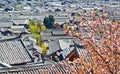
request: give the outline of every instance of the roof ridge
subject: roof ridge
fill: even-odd
[[[13,67],[14,68],[9,68],[1,70],[0,69],[0,73],[6,73],[7,72],[12,74],[13,73],[14,74],[14,72],[18,73],[16,72],[21,72],[21,73],[22,74],[22,72],[27,72],[26,73],[29,71],[32,72],[30,71],[34,71],[38,70],[40,73],[43,69],[44,70],[49,72],[49,68],[50,69],[56,72],[59,70],[59,71],[66,73],[65,71],[67,70],[71,70],[71,67],[75,67],[74,68],[77,66],[71,65],[73,63],[70,63],[67,65],[66,66],[64,62],[63,64],[59,64],[47,65],[40,65],[36,66],[32,65],[34,66],[22,67],[15,68]],[[68,67],[69,65],[69,69]],[[59,69],[58,68],[59,66]],[[78,68],[78,70],[79,70],[79,69]],[[56,73],[55,72],[55,74],[56,74]]]
[[[13,38],[8,39],[4,39],[0,40],[0,42],[10,41],[20,39],[23,33],[20,33],[19,35]]]

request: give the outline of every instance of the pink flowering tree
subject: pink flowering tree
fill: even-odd
[[[90,61],[86,61],[83,57],[81,57],[77,60],[81,59],[80,60],[79,62],[84,65],[84,66],[79,69],[84,72],[89,72],[93,74],[119,74],[120,72],[120,24],[116,21],[113,22],[108,19],[104,19],[101,17],[97,18],[96,19],[94,22],[88,23],[88,22],[85,17],[82,19],[86,22],[80,21],[84,23],[79,25],[82,25],[80,26],[86,28],[89,32],[89,36],[88,38],[84,38],[84,36],[82,36],[82,33],[84,33],[81,29],[80,31],[80,35],[76,36],[82,41],[83,41],[83,42],[85,46],[88,51],[88,53],[91,57],[91,60]],[[107,17],[106,13],[103,16]]]
[[[81,56],[73,62],[80,64],[81,66],[80,68],[79,66],[80,72],[80,74],[88,74],[86,73],[93,74],[119,74],[120,72],[120,23],[116,21],[113,22],[107,18],[107,13],[105,13],[99,17],[95,17],[94,12],[93,14],[92,12],[90,17],[94,17],[94,21],[90,22],[89,23],[86,17],[82,17],[81,23],[80,24],[81,28],[79,32],[77,31],[75,31],[74,35],[69,34],[72,36],[75,36],[79,38],[84,44],[86,49],[88,50],[88,54],[91,56],[91,60],[88,61],[84,58],[86,57]],[[84,28],[88,31],[88,37],[86,37],[82,34],[86,33],[81,29]],[[68,33],[71,33],[71,29],[70,32]]]

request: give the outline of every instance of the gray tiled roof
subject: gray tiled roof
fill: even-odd
[[[10,40],[12,41],[8,41],[0,42],[0,58],[1,62],[3,62],[9,64],[18,64],[28,62],[32,61],[31,60],[31,58],[28,53],[26,49],[22,43],[21,40]]]
[[[90,56],[88,53],[88,50],[84,48],[77,48],[76,46],[76,50],[78,55],[82,55],[84,57],[89,61],[91,57]]]
[[[62,51],[62,55],[65,60],[66,58],[75,48],[76,47],[69,47],[71,48],[67,48]]]
[[[33,44],[33,48],[37,50],[37,52],[42,53],[42,48],[40,46]]]
[[[21,24],[28,24],[29,20],[21,19],[16,19],[12,21],[15,22],[13,23],[18,25]]]
[[[73,38],[75,37],[65,36],[49,36],[45,37],[45,36],[41,39],[44,40],[55,40],[61,38]]]
[[[43,31],[43,35],[44,37],[48,36],[52,36],[50,29],[48,32],[48,30],[44,32]]]
[[[11,21],[11,18],[7,17],[0,17],[0,22],[7,22]]]
[[[74,47],[67,48],[62,51],[62,55],[65,60],[69,54],[70,55],[73,51],[74,50],[75,51],[77,56],[81,56],[80,55],[84,57],[89,61],[91,57],[90,58],[90,54],[89,56],[88,53],[87,49],[83,48],[81,48],[73,46]]]
[[[70,43],[63,40],[60,40],[59,38],[59,43],[61,50],[63,50],[67,48],[69,48],[70,44]]]
[[[59,38],[59,40],[62,40],[70,45],[74,45],[74,41],[76,44],[83,45],[81,41],[77,38],[73,37],[67,37],[65,38]]]
[[[57,30],[53,30],[52,33],[52,35],[62,35],[62,36],[67,34],[62,30],[61,31]]]
[[[53,53],[59,50],[60,50],[59,41],[57,40],[56,40],[49,42],[48,46],[49,48],[48,52],[49,50],[48,55]]]
[[[2,28],[6,27],[4,28],[8,27],[11,27],[13,24],[13,22],[0,22],[0,27]]]
[[[57,64],[53,66],[49,65],[51,66],[48,65],[44,66],[46,65],[42,66],[35,66],[31,67],[33,66],[29,67],[20,68],[10,69],[12,70],[8,69],[2,70],[1,69],[0,74],[73,74],[73,69],[77,72],[74,74],[79,74],[79,67],[82,65],[78,64],[75,64],[71,63],[66,66],[63,62],[63,65],[61,65]]]

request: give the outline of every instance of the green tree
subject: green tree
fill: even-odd
[[[29,25],[35,26],[35,22],[33,20],[29,20]]]
[[[43,23],[45,24],[46,28],[50,28],[48,29],[52,28],[55,20],[53,15],[49,15],[48,17],[45,17]]]
[[[41,46],[43,53],[43,55],[46,53],[47,47],[43,44],[41,40],[42,36],[41,32],[46,30],[45,24],[44,26],[41,22],[35,22],[32,20],[30,20],[29,23],[30,32],[34,35],[37,41],[37,45]]]
[[[43,42],[41,45],[43,55],[45,55],[47,51],[47,47]]]
[[[30,32],[36,37],[37,43],[39,45],[41,45],[41,36],[42,38],[41,32],[45,30],[46,30],[45,24],[44,26],[41,22],[35,22],[32,20],[30,20],[29,23]]]

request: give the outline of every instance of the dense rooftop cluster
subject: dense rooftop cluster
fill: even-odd
[[[120,9],[120,3],[119,5],[120,0],[115,0],[117,1],[111,0],[77,0],[3,0],[5,1],[1,0],[0,7],[0,74],[85,74],[90,73],[90,74],[94,73],[98,74],[101,72],[93,71],[102,66],[96,64],[96,60],[101,63],[101,59],[95,59],[95,60],[92,58],[100,58],[92,55],[97,53],[94,53],[101,50],[94,51],[90,51],[92,47],[96,49],[97,49],[97,45],[102,45],[103,47],[98,47],[98,49],[103,48],[102,50],[107,47],[104,47],[107,43],[107,41],[104,45],[105,40],[101,41],[100,42],[101,38],[105,38],[111,39],[108,35],[115,32],[115,34],[110,36],[113,41],[117,38],[119,43],[119,40],[117,37],[120,30],[120,20],[120,13],[119,15]],[[40,30],[37,31],[37,35],[46,50],[44,54],[43,53],[43,46],[38,44],[37,41],[38,39],[34,36],[36,33],[32,35],[31,33],[29,24],[30,20],[35,21],[31,24],[34,29],[34,25],[38,27],[38,25],[40,21],[43,25],[45,23],[43,22],[45,17],[49,16],[50,15],[54,16],[54,26],[44,31]],[[100,71],[105,74],[110,71],[101,69]],[[91,59],[94,64],[93,68],[90,67]],[[112,32],[106,31],[106,29],[109,29],[113,27]],[[105,69],[106,67],[106,59],[108,65],[109,63],[108,59],[109,58],[105,59]],[[107,33],[108,34],[103,37],[102,37],[103,33]],[[110,69],[114,70],[114,66],[110,66]],[[119,54],[119,50],[116,51],[118,52],[114,52],[114,53]],[[119,69],[116,69],[117,73],[119,74]],[[118,58],[118,54],[115,58],[111,57],[113,59]],[[99,52],[103,55],[105,53],[103,52]],[[118,31],[114,31],[114,28],[118,29],[116,30]],[[119,66],[118,61],[115,65],[118,64],[118,68]],[[102,26],[106,24],[108,24],[106,26]],[[94,30],[97,33],[93,33]],[[35,30],[39,28],[37,28],[32,30]],[[112,26],[108,26],[111,25],[112,23]],[[119,44],[118,42],[116,45]],[[111,55],[113,54],[112,52]]]

